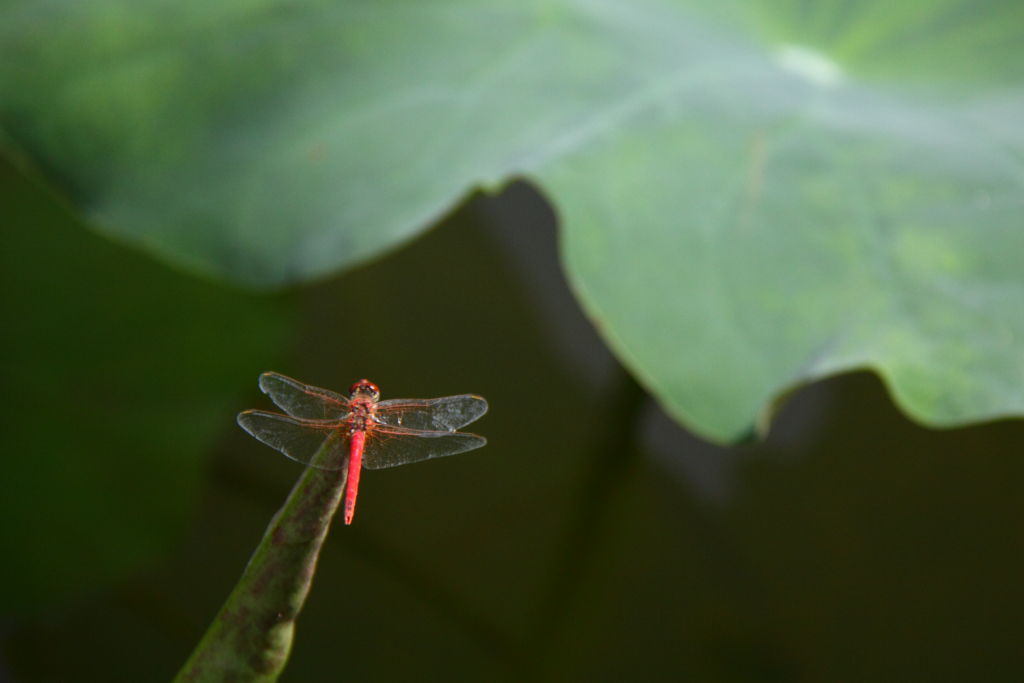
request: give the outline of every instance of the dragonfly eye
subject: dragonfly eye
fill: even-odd
[[[379,399],[380,393],[379,388],[373,383],[366,379],[363,379],[350,386],[350,396],[354,397],[358,394],[370,394],[375,401]]]

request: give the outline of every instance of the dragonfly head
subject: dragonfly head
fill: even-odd
[[[379,400],[380,394],[379,388],[373,383],[365,378],[351,385],[349,391],[350,395],[350,399],[368,397],[375,401]]]

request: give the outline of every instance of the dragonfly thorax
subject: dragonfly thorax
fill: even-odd
[[[346,418],[350,432],[368,430],[376,420],[374,416],[375,400],[366,396],[358,395],[351,399],[349,412]]]

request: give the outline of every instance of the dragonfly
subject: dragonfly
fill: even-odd
[[[298,462],[323,470],[339,470],[348,467],[344,506],[344,523],[351,524],[354,514],[361,470],[387,468],[470,451],[486,444],[485,437],[456,430],[480,418],[489,409],[486,400],[479,395],[467,394],[430,399],[395,399],[380,401],[380,389],[365,378],[352,384],[347,397],[329,390],[309,385],[276,372],[264,372],[259,379],[259,387],[285,414],[259,410],[245,410],[237,416],[237,423],[253,437]]]

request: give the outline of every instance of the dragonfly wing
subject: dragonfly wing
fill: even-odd
[[[320,420],[339,420],[349,412],[349,402],[347,398],[329,390],[305,384],[289,377],[273,372],[265,372],[260,376],[259,385],[262,391],[270,397],[273,402],[291,416],[307,419]]]
[[[469,433],[445,431],[427,431],[381,425],[370,430],[368,440],[363,458],[363,466],[368,469],[382,469],[460,453],[475,449],[485,445],[487,441],[484,437]]]
[[[237,422],[246,431],[260,441],[301,463],[328,470],[342,469],[347,461],[347,440],[343,429],[335,422],[302,420],[280,414],[255,410],[247,410],[238,415]]]
[[[378,403],[374,415],[382,423],[390,426],[429,431],[454,431],[476,420],[486,413],[488,406],[486,399],[476,395],[466,394],[432,399],[395,399]]]

